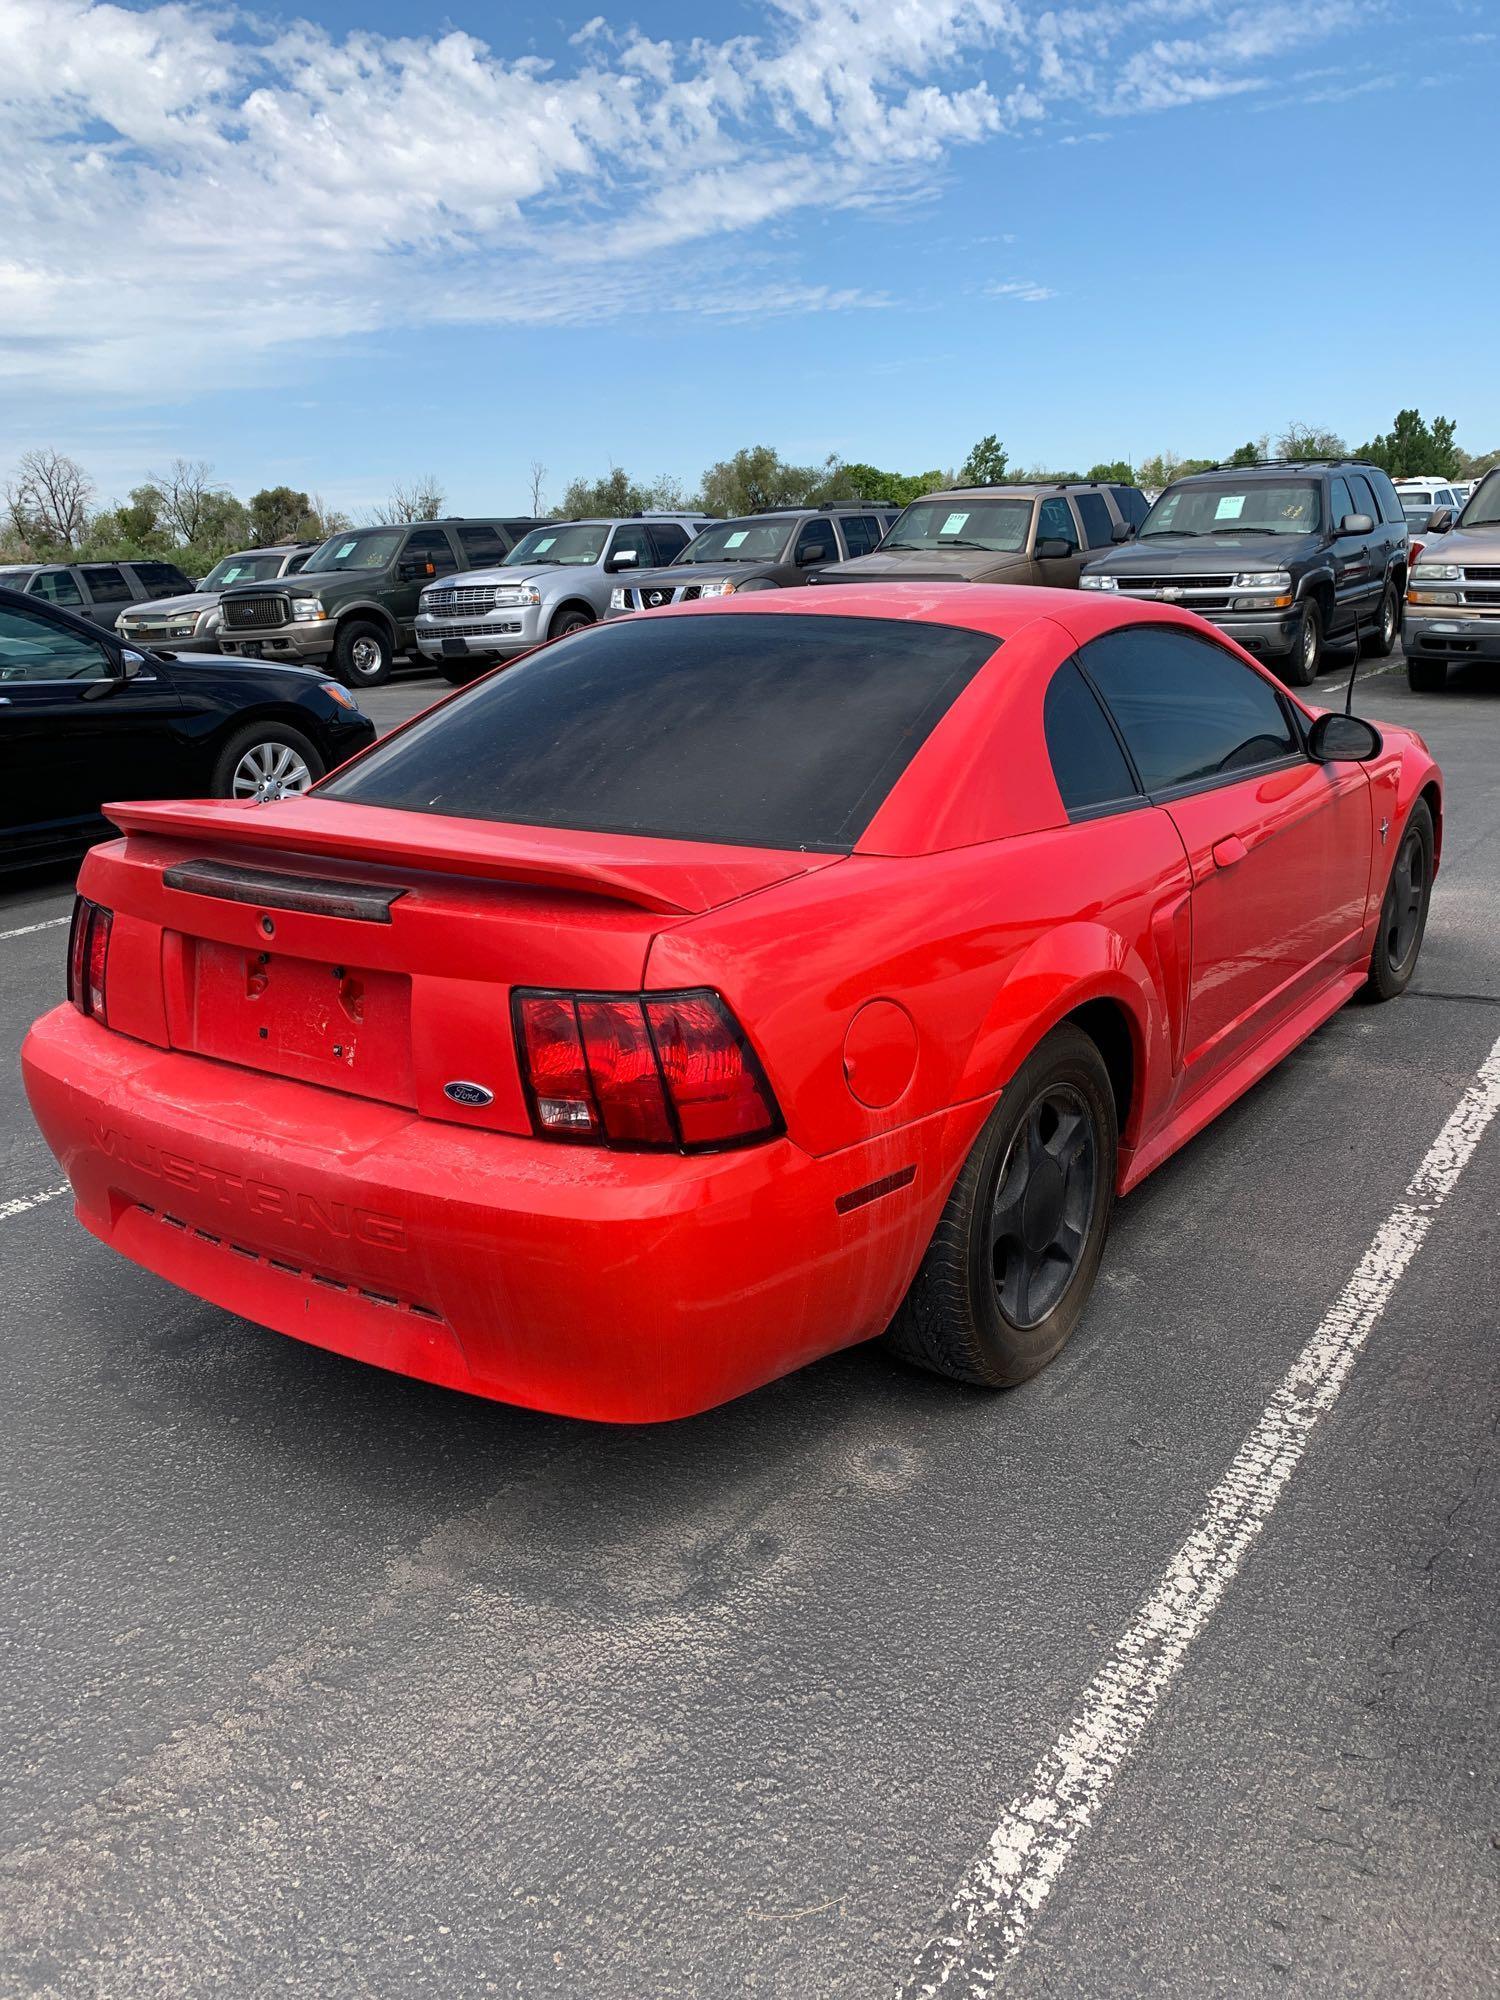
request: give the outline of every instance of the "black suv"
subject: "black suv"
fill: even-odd
[[[30,563],[0,567],[0,585],[63,608],[107,628],[113,628],[121,611],[133,604],[163,599],[193,592],[194,584],[176,565],[158,559],[119,562]]]
[[[369,686],[388,680],[399,654],[414,646],[416,617],[421,589],[438,578],[457,572],[494,567],[538,521],[529,518],[452,518],[439,521],[350,529],[331,536],[309,556],[300,574],[268,584],[240,584],[224,590],[217,644],[224,654],[279,659],[316,667],[327,662],[346,685]]]
[[[729,595],[739,591],[807,585],[817,567],[873,551],[901,510],[888,503],[845,501],[822,507],[772,509],[714,524],[700,532],[668,567],[638,573],[611,589],[607,619],[673,603]]]
[[[1360,639],[1368,650],[1387,656],[1399,633],[1409,560],[1409,529],[1389,476],[1373,465],[1351,460],[1275,461],[1250,468],[1224,466],[1175,481],[1157,499],[1133,542],[1088,564],[1080,587],[1183,605],[1221,628],[1247,650],[1266,659],[1294,686],[1310,685],[1318,670],[1325,641]]]

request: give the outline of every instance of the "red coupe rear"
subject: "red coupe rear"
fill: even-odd
[[[1206,624],[1173,610],[1033,589],[888,585],[737,598],[609,624],[556,643],[428,711],[302,799],[115,807],[124,836],[86,860],[70,955],[70,1000],[35,1024],[22,1055],[28,1093],[90,1231],[142,1265],[247,1318],[353,1357],[496,1398],[607,1420],[660,1419],[699,1411],[840,1347],[885,1333],[905,1356],[974,1383],[1009,1384],[1043,1366],[1078,1322],[1101,1256],[1110,1205],[1359,990],[1389,998],[1414,970],[1440,845],[1440,775],[1416,736],[1307,709]]]

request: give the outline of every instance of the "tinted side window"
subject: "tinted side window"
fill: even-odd
[[[83,602],[82,595],[74,578],[68,570],[40,571],[32,580],[28,588],[28,594],[36,595],[46,601],[70,607],[81,607]]]
[[[1130,524],[1138,527],[1149,511],[1149,504],[1138,488],[1116,485],[1112,490],[1123,519]]]
[[[1336,476],[1330,482],[1330,512],[1332,533],[1336,536],[1341,532],[1341,524],[1345,515],[1357,511],[1348,485],[1344,479]]]
[[[193,589],[192,583],[176,565],[152,561],[142,561],[130,565],[142,589],[150,596],[187,593]]]
[[[636,559],[635,567],[642,568],[650,566],[654,559],[648,529],[639,525],[617,527],[609,546],[609,559],[615,559],[633,552]]]
[[[457,530],[459,544],[471,566],[480,567],[500,561],[507,552],[509,546],[493,525],[486,523],[460,524]]]
[[[1052,539],[1065,540],[1074,551],[1079,547],[1078,532],[1072,512],[1066,500],[1060,497],[1053,497],[1042,501],[1036,531],[1036,543]]]
[[[881,528],[874,516],[843,516],[841,522],[846,546],[850,557],[857,557],[871,552],[881,537]]]
[[[657,564],[669,564],[686,544],[689,538],[685,530],[676,524],[653,524],[648,533],[655,552],[654,559]]]
[[[1354,503],[1354,511],[1368,514],[1375,523],[1380,521],[1380,511],[1367,481],[1359,475],[1351,473],[1348,477],[1348,484]]]
[[[1051,763],[1063,802],[1071,815],[1138,798],[1135,781],[1109,721],[1075,663],[1070,661],[1057,671],[1048,687],[1044,704],[1044,730]]]
[[[1107,505],[1102,496],[1096,493],[1082,493],[1075,496],[1075,503],[1082,522],[1087,545],[1092,548],[1111,547],[1113,523]]]
[[[95,604],[122,603],[131,601],[131,591],[124,574],[118,567],[110,565],[82,565],[81,573],[90,596]]]
[[[1388,475],[1378,468],[1370,468],[1367,475],[1380,505],[1380,512],[1385,521],[1399,525],[1404,523],[1404,513],[1398,496]]]
[[[700,618],[622,619],[555,642],[424,718],[324,785],[320,796],[483,820],[838,852],[849,850],[949,705],[998,647],[994,636],[942,626],[830,615],[729,613]]]
[[[32,611],[0,605],[0,680],[43,681],[95,681],[108,678],[108,665],[103,645]]]
[[[439,527],[414,530],[409,536],[403,553],[406,558],[424,559],[431,562],[437,575],[450,573],[458,566],[445,533]]]
[[[1149,794],[1202,783],[1297,754],[1298,746],[1276,691],[1253,671],[1210,641],[1173,628],[1140,626],[1105,635],[1083,649],[1081,661],[1113,715]]]
[[[803,524],[797,536],[793,559],[796,563],[803,563],[814,559],[816,550],[821,549],[826,552],[822,559],[831,560],[838,558],[838,546],[832,523],[825,519],[820,518]]]
[[[295,554],[288,559],[284,567],[283,574],[288,576],[298,574],[305,566],[312,551],[303,551]]]

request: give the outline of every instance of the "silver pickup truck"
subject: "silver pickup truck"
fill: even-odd
[[[1450,509],[1439,509],[1428,520],[1420,555],[1411,570],[1406,597],[1404,640],[1409,684],[1414,691],[1437,692],[1446,684],[1449,666],[1474,661],[1500,662],[1500,467],[1487,473],[1456,517]]]

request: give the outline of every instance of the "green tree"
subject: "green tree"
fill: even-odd
[[[847,481],[848,470],[833,456],[816,466],[798,465],[786,460],[771,446],[759,445],[742,449],[729,458],[710,465],[703,474],[701,500],[705,512],[723,516],[741,515],[769,508],[803,505],[837,497],[841,478]]]
[[[262,490],[251,496],[248,508],[248,539],[251,546],[269,547],[291,542],[321,538],[321,522],[317,519],[308,493],[281,485]]]
[[[1172,451],[1163,451],[1142,463],[1137,469],[1137,484],[1147,491],[1159,491],[1176,479],[1195,472],[1213,469],[1217,461],[1205,458],[1180,458]]]
[[[1006,449],[995,434],[987,434],[974,445],[957,473],[957,483],[960,487],[1002,483],[1006,478],[1009,461]]]
[[[1285,459],[1312,459],[1335,458],[1347,455],[1347,445],[1342,437],[1331,430],[1291,421],[1277,441],[1276,455]]]
[[[1252,467],[1262,463],[1265,456],[1261,444],[1251,441],[1237,447],[1230,455],[1229,464],[1234,467]]]
[[[633,482],[623,468],[612,466],[607,475],[599,479],[574,478],[568,484],[553,517],[563,519],[626,515],[647,510],[653,504],[651,487]]]
[[[1116,461],[1096,464],[1090,468],[1087,477],[1089,481],[1099,483],[1135,484],[1136,480],[1135,469],[1129,460]]]
[[[1439,416],[1429,427],[1415,408],[1399,411],[1391,430],[1361,446],[1357,455],[1382,467],[1393,478],[1431,475],[1443,478],[1457,477],[1463,455],[1456,446],[1454,421]]]

